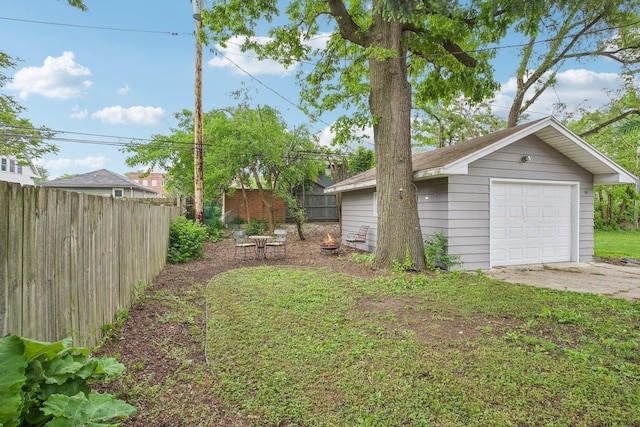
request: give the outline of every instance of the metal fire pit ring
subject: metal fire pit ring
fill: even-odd
[[[337,253],[339,248],[340,248],[340,244],[321,244],[320,247],[322,253],[327,254],[335,254]]]

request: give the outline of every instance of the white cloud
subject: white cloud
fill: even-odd
[[[39,160],[40,165],[44,167],[49,171],[58,171],[63,170],[69,168],[73,165],[73,160],[66,158],[58,158],[56,159],[43,161]]]
[[[48,179],[51,180],[56,179],[62,175],[67,174],[80,174],[95,170],[103,169],[109,160],[107,157],[101,156],[87,156],[87,157],[75,159],[63,158],[57,158],[50,160],[34,159],[34,163],[45,168],[49,173]]]
[[[104,168],[105,165],[109,159],[103,156],[87,156],[87,157],[75,159],[63,158],[58,158],[50,160],[46,160],[38,159],[33,161],[51,172],[65,171],[65,173],[84,173],[85,170],[95,170]]]
[[[103,169],[106,163],[109,159],[103,156],[88,156],[88,157],[77,159],[73,162],[74,166],[78,166],[92,170]]]
[[[85,109],[81,110],[79,106],[77,106],[77,105],[72,107],[72,111],[69,117],[73,119],[83,119],[87,117],[89,112]]]
[[[125,83],[124,87],[119,88],[117,91],[118,94],[124,96],[128,94],[130,89],[128,85],[128,84]]]
[[[532,115],[549,115],[557,112],[555,106],[559,103],[567,104],[565,110],[559,113],[574,113],[581,108],[591,111],[597,110],[609,102],[611,98],[608,91],[620,88],[623,82],[619,74],[613,73],[601,73],[583,69],[570,69],[557,73],[556,78],[556,85],[547,89],[527,111]],[[515,78],[510,78],[496,94],[496,98],[492,104],[495,108],[495,114],[506,114],[516,93],[516,83]],[[533,90],[529,91],[527,98],[533,95]]]
[[[156,125],[161,123],[163,118],[165,115],[165,111],[160,107],[153,107],[135,106],[127,108],[118,105],[105,108],[92,114],[92,118],[98,119],[105,123],[112,124],[127,124],[150,125]]]
[[[355,129],[352,131],[352,135],[358,139],[358,142],[354,144],[354,146],[363,145],[368,148],[373,148],[373,128],[368,126],[365,130]],[[318,142],[321,147],[332,147],[332,144],[335,138],[335,134],[329,125],[316,134]]]
[[[328,32],[321,32],[312,38],[306,41],[305,43],[314,49],[321,50],[325,49],[328,43],[332,33]]]
[[[335,135],[334,133],[328,125],[327,127],[323,128],[317,135],[318,140],[318,144],[322,147],[330,147],[333,141]]]
[[[256,53],[252,51],[241,52],[240,45],[244,42],[244,37],[233,37],[227,44],[226,49],[216,44],[216,50],[222,52],[224,56],[229,58],[229,60],[223,57],[217,57],[213,58],[206,63],[210,66],[217,68],[230,68],[234,74],[245,74],[238,67],[254,75],[270,75],[287,76],[292,74],[295,70],[295,64],[287,68],[277,62],[269,59],[263,60],[259,60]],[[260,43],[267,43],[270,39],[266,37],[256,37],[255,39]]]
[[[54,57],[48,56],[41,67],[25,67],[16,72],[11,83],[6,86],[10,89],[19,91],[19,97],[24,100],[31,94],[36,94],[51,98],[67,99],[81,96],[93,83],[89,80],[84,79],[91,74],[88,68],[75,62],[73,52],[66,51],[59,57]]]

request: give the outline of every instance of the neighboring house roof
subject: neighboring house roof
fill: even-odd
[[[529,135],[534,135],[594,175],[594,184],[632,184],[636,182],[634,176],[565,127],[553,117],[547,117],[535,121],[495,132],[491,134],[439,149],[417,153],[413,157],[414,180],[418,181],[445,176],[467,174],[469,164],[484,157]],[[343,192],[375,187],[376,170],[374,168],[325,188],[325,193]]]
[[[323,173],[320,173],[316,182],[318,185],[324,188],[328,187],[333,184],[335,183],[335,182],[332,177],[328,176]]]
[[[122,175],[104,169],[100,170],[45,182],[40,185],[59,188],[131,188],[155,194],[157,191],[147,187],[138,184]]]
[[[41,175],[39,171],[35,165],[33,161],[28,155],[24,154],[24,157],[27,162],[31,172],[31,178],[41,178]]]

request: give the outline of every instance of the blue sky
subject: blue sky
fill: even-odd
[[[125,156],[117,146],[101,144],[149,138],[154,134],[168,134],[177,124],[173,114],[184,109],[193,110],[194,98],[195,25],[189,0],[84,1],[90,11],[83,12],[71,7],[63,0],[1,0],[0,5],[0,37],[3,51],[19,61],[15,69],[4,72],[14,80],[3,90],[28,109],[23,115],[36,126],[46,126],[61,133],[62,137],[86,142],[57,142],[60,152],[37,161],[49,170],[51,179],[66,173],[83,173],[102,168],[121,173],[133,170],[124,164]],[[294,106],[298,101],[293,69],[286,70],[274,63],[256,61],[250,54],[241,54],[233,43],[226,50],[216,46],[228,59],[213,54],[207,46],[203,46],[203,111],[234,105],[230,92],[241,88],[243,83],[252,90],[254,104],[277,106],[291,127],[309,120]],[[531,119],[552,113],[554,102],[561,100],[568,104],[568,112],[579,106],[597,109],[609,100],[604,89],[619,87],[618,69],[612,61],[601,60],[584,64],[568,64],[559,76],[557,88],[546,92],[531,109]],[[519,48],[504,48],[494,63],[497,78],[504,88],[495,96],[494,113],[505,114],[514,92],[513,75]],[[331,113],[322,117],[322,122],[313,124],[312,130],[320,134],[324,144],[330,140],[328,126],[339,114]]]

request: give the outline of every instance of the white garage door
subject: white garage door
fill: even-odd
[[[493,182],[491,186],[490,208],[491,256],[491,266],[498,266],[560,262],[571,261],[572,255],[573,230],[572,217],[572,185],[506,182]]]

